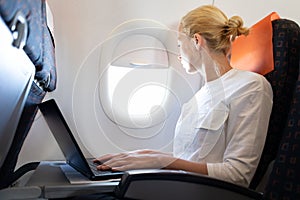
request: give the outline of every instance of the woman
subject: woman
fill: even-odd
[[[176,126],[173,150],[172,154],[150,150],[140,150],[131,152],[105,155],[95,160],[104,163],[98,166],[98,170],[118,170],[123,171],[132,169],[151,168],[160,168],[182,170],[204,174],[240,185],[248,186],[254,174],[262,152],[266,136],[269,118],[272,106],[272,91],[270,86],[263,76],[251,72],[234,69],[230,66],[228,55],[230,54],[231,42],[239,35],[247,35],[249,30],[243,26],[243,20],[237,16],[228,19],[224,13],[214,6],[202,6],[187,13],[180,21],[178,40],[180,52],[180,59],[183,66],[188,73],[197,73],[205,79],[205,85],[196,93],[192,99],[183,106],[180,117]]]

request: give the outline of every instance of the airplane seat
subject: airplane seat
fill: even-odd
[[[285,19],[280,19],[272,21],[273,29],[273,48],[274,66],[274,70],[267,74],[265,76],[272,86],[273,94],[273,107],[269,123],[269,127],[264,149],[258,168],[250,185],[251,188],[255,189],[258,187],[262,188],[263,186],[259,184],[269,165],[275,159],[280,141],[282,137],[288,118],[288,113],[291,108],[293,94],[296,83],[298,77],[299,65],[299,27],[295,22]]]
[[[273,33],[272,39],[273,47],[274,69],[265,75],[272,87],[274,95],[273,103],[273,107],[270,119],[268,133],[264,149],[258,168],[250,185],[249,188],[242,187],[206,176],[185,172],[175,172],[163,170],[156,172],[134,172],[123,177],[116,191],[117,196],[122,198],[143,199],[165,199],[167,195],[171,199],[180,199],[184,197],[188,197],[187,199],[212,199],[216,198],[215,194],[223,199],[300,199],[300,183],[299,158],[300,154],[299,149],[300,144],[299,117],[300,106],[299,105],[299,96],[300,92],[299,87],[300,82],[299,69],[299,64],[300,42],[299,38],[300,28],[295,22],[287,19],[277,19],[272,21]],[[260,191],[256,190],[259,186],[262,190]],[[265,172],[271,171],[270,175]],[[263,177],[268,177],[263,180]]]
[[[300,84],[299,68],[300,46],[300,28],[295,22],[287,19],[279,19],[272,22],[273,28],[273,42],[274,64],[274,70],[266,75],[272,86],[274,95],[273,99],[273,108],[270,120],[268,133],[262,157],[256,174],[251,185],[253,187],[258,179],[260,173],[266,169],[270,162],[274,163],[264,191],[264,199],[300,199],[300,166],[299,162],[300,156],[300,152],[299,148],[300,144],[300,102],[300,92],[299,88]]]
[[[28,163],[18,167],[17,164],[18,158],[25,140],[33,123],[38,110],[37,106],[43,99],[47,92],[53,91],[56,87],[56,75],[55,52],[54,41],[51,33],[48,29],[46,11],[46,2],[41,0],[29,1],[25,1],[9,0],[11,1],[0,0],[0,18],[10,31],[10,33],[14,39],[12,43],[14,47],[24,51],[34,68],[34,77],[29,86],[29,92],[25,97],[24,105],[21,107],[16,107],[16,111],[20,111],[20,116],[17,118],[11,118],[11,123],[16,121],[17,126],[15,130],[10,130],[5,129],[0,131],[4,131],[11,139],[11,141],[3,140],[1,144],[2,148],[7,148],[7,152],[1,152],[1,156],[0,171],[0,188],[7,188],[27,172],[36,168],[39,162]],[[13,73],[10,77],[5,77],[5,68],[2,67],[11,62],[11,71],[15,66],[19,67],[23,65],[24,69],[28,65],[19,54],[13,54],[9,57],[4,54],[2,54],[11,60],[1,58],[1,78],[4,77],[1,81],[1,93],[3,88],[6,93],[1,94],[1,98],[5,98],[10,99],[8,98],[11,94],[19,92],[15,88],[21,80],[17,80],[18,78],[17,73]],[[3,51],[10,52],[8,47],[4,46],[1,42],[1,47]],[[1,110],[1,121],[7,117]],[[3,32],[1,28],[1,38],[5,39]],[[17,102],[17,98],[11,100]],[[11,86],[5,86],[11,83]],[[4,107],[7,105],[3,103],[1,99]]]

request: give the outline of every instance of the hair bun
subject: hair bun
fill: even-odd
[[[233,41],[237,36],[242,35],[248,35],[249,33],[249,29],[245,27],[244,28],[244,23],[241,17],[237,16],[234,16],[230,18],[226,24],[226,25],[228,28],[228,32],[231,36],[231,40]]]
[[[227,23],[228,27],[235,28],[239,28],[243,26],[243,19],[242,21],[241,17],[237,16],[234,16],[230,18],[229,19]]]

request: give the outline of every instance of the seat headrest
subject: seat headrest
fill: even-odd
[[[259,73],[263,75],[273,70],[274,68],[273,50],[272,37],[272,20],[279,19],[279,15],[275,12],[273,12],[252,26],[250,27],[250,31],[249,35],[245,36],[243,35],[236,38],[232,45],[231,60],[231,65],[235,68],[252,71]]]

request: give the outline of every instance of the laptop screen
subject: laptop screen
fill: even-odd
[[[38,105],[50,129],[56,140],[66,159],[67,163],[79,171],[87,175],[91,175],[91,171],[81,150],[65,120],[59,108],[54,99],[52,99],[42,103]]]

